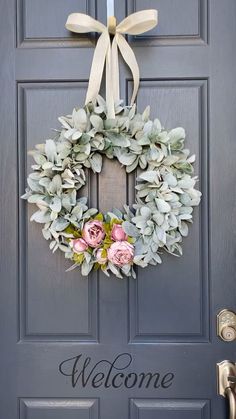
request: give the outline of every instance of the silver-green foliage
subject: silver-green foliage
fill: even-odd
[[[97,102],[74,110],[72,115],[60,116],[61,130],[57,131],[54,139],[48,139],[44,144],[38,144],[34,150],[29,152],[36,163],[32,166],[33,171],[27,179],[28,186],[23,198],[37,206],[37,210],[30,219],[44,225],[42,231],[45,239],[50,241],[50,248],[53,252],[58,248],[64,252],[67,258],[72,258],[73,254],[67,240],[72,236],[65,231],[70,224],[81,230],[84,223],[97,213],[97,209],[87,207],[87,198],[77,198],[77,191],[86,184],[85,169],[90,169],[95,173],[101,173],[103,157],[111,159],[117,158],[129,173],[137,169],[138,173],[136,191],[136,201],[132,208],[125,207],[123,227],[127,234],[135,239],[135,253],[134,264],[145,267],[149,264],[155,265],[161,262],[160,252],[164,250],[175,255],[182,255],[181,239],[188,235],[188,224],[192,222],[193,207],[199,205],[201,193],[194,188],[198,178],[193,175],[193,164],[196,156],[190,156],[190,151],[184,148],[185,130],[180,127],[170,130],[164,129],[158,119],[150,120],[149,115],[150,111],[149,106],[142,114],[136,113],[135,107],[125,107],[118,103],[116,109],[116,117],[113,121],[106,118],[106,102],[99,96]],[[94,261],[88,260],[88,266],[83,272],[89,272],[93,266]]]

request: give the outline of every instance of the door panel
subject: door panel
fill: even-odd
[[[200,212],[195,211],[195,222],[191,227],[189,236],[184,243],[184,256],[178,259],[168,255],[163,255],[163,263],[158,269],[140,270],[137,281],[130,282],[130,316],[131,322],[130,327],[132,339],[145,342],[150,341],[158,342],[162,339],[175,342],[180,341],[203,341],[209,339],[208,322],[208,251],[207,174],[207,137],[206,133],[207,117],[207,80],[154,80],[150,81],[142,81],[137,102],[138,108],[143,109],[147,106],[151,105],[151,117],[158,115],[164,127],[182,126],[186,127],[188,148],[197,156],[196,171],[199,175],[199,187],[203,194]]]
[[[126,2],[129,13],[135,12],[144,8],[154,8],[158,9],[159,21],[158,26],[154,29],[146,34],[137,36],[137,38],[149,41],[170,43],[171,42],[178,43],[178,44],[191,42],[195,44],[207,42],[207,24],[208,0],[178,0],[174,2],[171,0],[161,1],[163,0],[146,0],[145,2],[142,0],[127,0]]]
[[[89,13],[106,22],[106,1],[44,1],[2,0],[0,49],[1,59],[0,73],[1,207],[1,290],[0,295],[1,365],[0,384],[1,394],[0,417],[6,419],[99,419],[155,419],[225,419],[227,415],[225,400],[217,396],[215,364],[224,359],[236,359],[235,344],[220,341],[216,335],[216,315],[223,308],[235,309],[235,157],[236,153],[235,130],[235,98],[234,83],[235,73],[236,4],[234,0],[175,0],[122,0],[115,4],[118,22],[128,13],[150,7],[159,8],[159,26],[148,34],[128,38],[137,57],[142,78],[137,103],[139,112],[150,104],[153,118],[158,116],[165,127],[185,126],[187,134],[186,147],[198,156],[195,167],[203,197],[200,208],[195,210],[195,221],[184,243],[184,255],[180,259],[163,255],[163,265],[138,271],[138,280],[122,281],[96,274],[82,279],[78,271],[64,272],[70,265],[60,253],[51,254],[38,226],[29,222],[33,210],[20,199],[32,161],[26,151],[53,135],[51,129],[58,127],[57,117],[71,112],[74,106],[83,105],[96,37],[92,35],[77,36],[65,31],[64,26],[68,13],[77,12]],[[87,174],[88,182],[82,193],[88,196],[90,206],[98,206],[102,212],[134,201],[135,175],[127,175],[118,163],[105,160],[101,176]],[[121,92],[127,104],[133,85],[127,68],[121,63]]]
[[[41,419],[42,417],[45,419],[64,419],[65,417],[69,419],[78,419],[78,417],[82,419],[98,419],[98,401],[91,399],[82,399],[78,400],[74,399],[20,399],[20,417],[23,419]]]
[[[207,401],[196,401],[184,400],[180,401],[164,400],[149,400],[135,399],[131,401],[131,419],[137,419],[135,418],[146,419],[156,419],[160,413],[162,419],[189,419],[191,416],[191,419],[207,419],[210,417],[209,402]]]
[[[74,270],[69,279],[65,270],[71,266],[70,262],[64,260],[58,252],[53,258],[47,257],[49,249],[47,241],[35,239],[42,236],[40,226],[29,221],[34,209],[26,206],[21,201],[18,224],[20,229],[19,241],[20,261],[20,320],[19,327],[20,339],[47,340],[97,340],[97,290],[96,281],[78,281],[78,273]],[[33,149],[36,144],[42,142],[42,138],[48,138],[53,134],[52,127],[58,128],[59,124],[57,120],[58,116],[63,115],[72,109],[78,98],[82,103],[86,90],[86,83],[40,83],[18,83],[18,92],[19,168],[20,172],[19,181],[21,194],[24,189],[25,179],[32,163],[31,158],[27,156],[27,150]],[[88,196],[88,185],[83,192]],[[64,306],[68,307],[65,312],[60,308]]]
[[[52,0],[49,1],[45,0],[42,1],[38,0],[17,0],[17,41],[18,47],[36,47],[55,46],[60,43],[60,45],[64,44],[69,45],[85,45],[91,43],[89,40],[87,35],[82,35],[79,42],[71,36],[65,28],[65,24],[68,14],[79,11],[82,13],[90,14],[94,15],[95,8],[95,4],[94,0],[70,0],[65,2],[62,0],[58,1]]]

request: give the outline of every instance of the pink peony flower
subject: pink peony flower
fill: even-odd
[[[73,249],[74,252],[78,254],[83,253],[88,247],[88,245],[84,239],[80,238],[78,239],[74,239],[70,241],[70,244]]]
[[[127,236],[128,237],[124,230],[123,231],[122,225],[118,224],[114,224],[112,229],[111,236],[112,240],[117,241],[123,241],[127,240]]]
[[[102,249],[98,249],[96,253],[96,262],[102,265],[106,263],[107,261],[107,257],[102,257]]]
[[[121,267],[128,264],[131,264],[132,261],[134,256],[134,246],[126,241],[116,241],[116,242],[112,244],[108,250],[108,260],[115,265]]]
[[[94,248],[98,247],[102,241],[105,235],[105,233],[102,222],[97,220],[93,220],[93,221],[86,222],[83,229],[82,234],[83,239],[85,240],[88,245]]]

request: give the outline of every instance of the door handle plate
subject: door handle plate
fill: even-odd
[[[224,397],[226,397],[226,391],[229,387],[230,388],[235,391],[236,383],[236,363],[229,361],[225,360],[217,364],[217,368],[218,386],[218,394]]]
[[[219,312],[217,316],[217,334],[223,341],[227,342],[231,342],[235,340],[236,340],[236,313],[230,310],[224,309]]]
[[[234,362],[229,361],[225,360],[220,363],[217,364],[218,392],[221,396],[228,398],[229,404],[229,419],[236,419],[236,390],[235,392],[236,386],[236,363]]]

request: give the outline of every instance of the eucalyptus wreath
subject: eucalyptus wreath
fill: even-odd
[[[142,114],[136,112],[136,107],[123,106],[121,101],[116,104],[115,119],[108,119],[106,103],[100,95],[97,100],[81,108],[74,109],[71,115],[58,117],[62,129],[55,130],[55,137],[37,145],[34,150],[29,152],[35,162],[32,166],[33,172],[28,176],[26,193],[21,197],[37,207],[30,220],[44,225],[42,231],[44,238],[50,242],[49,247],[54,252],[58,249],[65,253],[65,257],[72,260],[73,264],[69,270],[80,266],[82,275],[86,276],[93,270],[101,269],[106,275],[113,273],[116,277],[131,276],[135,277],[135,265],[145,268],[149,265],[155,265],[162,262],[161,255],[164,251],[177,256],[182,255],[181,241],[188,233],[188,225],[192,222],[193,207],[199,205],[201,193],[194,188],[198,178],[193,175],[193,164],[196,158],[184,147],[185,137],[185,129],[178,127],[170,130],[164,129],[158,119],[150,120],[150,107],[146,108]],[[124,212],[115,209],[105,214],[100,213],[97,208],[89,208],[87,197],[80,197],[78,192],[86,183],[87,168],[96,173],[101,173],[103,157],[110,159],[116,158],[129,174],[139,168],[135,186],[136,192],[135,203],[130,207],[124,204]]]

